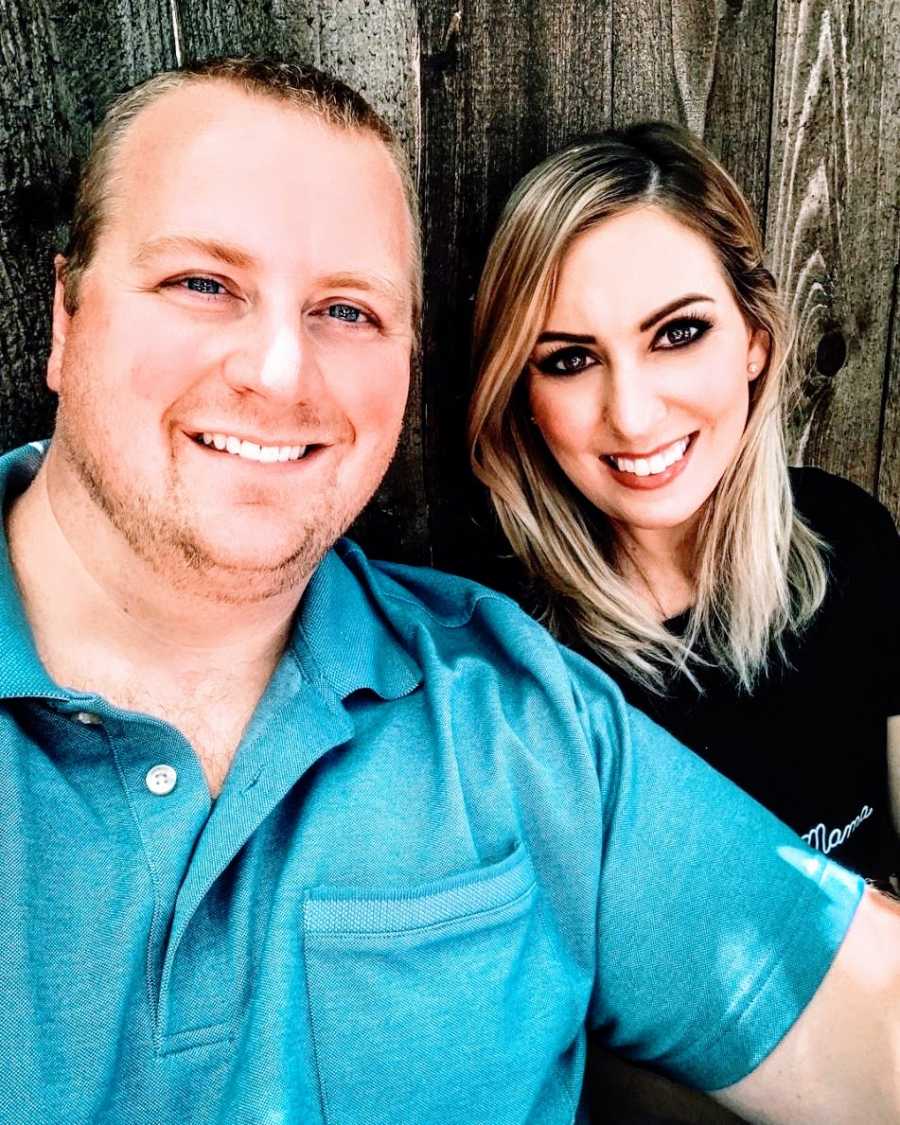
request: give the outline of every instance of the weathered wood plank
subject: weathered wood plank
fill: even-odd
[[[162,0],[138,4],[101,2],[85,5],[68,2],[47,3],[30,0],[0,0],[0,261],[0,450],[50,432],[54,403],[43,382],[48,344],[53,253],[64,246],[75,175],[89,140],[91,122],[99,115],[101,105],[113,94],[173,58],[168,7]]]
[[[881,442],[878,471],[877,496],[892,514],[896,523],[900,529],[900,241],[895,251],[895,261],[890,318],[891,330],[885,366],[885,400],[881,431]],[[892,111],[900,113],[900,105]]]
[[[703,138],[742,187],[759,216],[764,216],[771,107],[775,0],[616,0],[613,8],[614,116],[616,126],[649,119],[676,120]]]
[[[900,116],[896,113],[900,63],[897,28],[900,11],[898,0],[856,3],[851,0],[779,0],[777,59],[768,234],[776,275],[792,306],[797,326],[797,354],[803,386],[791,429],[795,460],[819,465],[874,491],[876,485],[893,274],[896,258],[898,213],[897,170],[900,148]],[[896,448],[892,436],[884,448]]]
[[[573,136],[607,126],[611,120],[610,3],[574,4],[553,0],[531,4],[512,0],[476,0],[465,5],[427,0],[421,4],[423,129],[426,138],[422,182],[426,276],[426,309],[423,350],[427,382],[425,390],[425,450],[435,563],[443,567],[490,577],[489,559],[502,548],[488,537],[489,519],[476,526],[470,512],[483,513],[480,496],[471,483],[463,442],[464,420],[470,386],[469,349],[472,302],[490,234],[509,191],[528,168]]]
[[[889,322],[891,328],[885,360],[885,389],[877,488],[877,496],[893,514],[896,523],[900,528],[900,221],[895,225],[895,242],[893,252],[893,283],[891,288]],[[895,128],[893,139],[884,145],[884,155],[879,164],[880,190],[889,201],[893,197],[895,212],[900,211],[900,140]],[[881,112],[883,121],[900,122],[900,81],[885,89]],[[893,15],[894,34],[887,49],[886,66],[892,66],[894,75],[900,71],[900,13],[895,9]]]
[[[418,165],[420,148],[418,28],[413,0],[339,0],[331,5],[309,0],[275,3],[263,0],[178,0],[181,44],[185,60],[214,54],[273,53],[308,62],[340,77],[359,90],[389,122],[405,143],[414,171]],[[423,468],[421,375],[418,366],[413,371],[405,430],[392,468],[372,503],[351,531],[374,554],[412,562],[425,562],[429,558],[427,508]]]

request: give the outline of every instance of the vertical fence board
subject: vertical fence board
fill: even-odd
[[[0,450],[49,433],[55,402],[44,386],[52,286],[52,255],[64,247],[77,167],[89,144],[90,128],[108,98],[138,79],[174,61],[170,15],[164,0],[133,5],[112,0],[85,5],[72,2],[38,3],[33,0],[0,0],[0,231]]]
[[[470,480],[463,440],[464,418],[470,388],[469,349],[472,303],[491,230],[508,193],[523,173],[550,151],[576,135],[608,126],[611,115],[610,19],[608,2],[574,5],[557,0],[537,3],[518,0],[478,0],[465,4],[425,0],[420,4],[423,51],[423,133],[426,139],[422,181],[426,291],[423,355],[428,378],[425,401],[425,453],[431,511],[431,539],[437,566],[489,576],[486,520],[478,529],[467,512],[481,508]]]
[[[779,0],[775,121],[771,167],[768,240],[777,277],[791,301],[798,330],[796,349],[803,386],[791,433],[794,457],[851,478],[871,491],[876,485],[892,282],[897,242],[897,164],[900,124],[895,111],[900,73],[897,36],[898,0],[876,4],[866,0]]]
[[[743,188],[762,222],[766,196],[776,0],[653,0],[616,0],[614,7],[614,116],[617,127],[652,118],[678,121],[703,138]]]
[[[891,332],[885,366],[885,406],[881,426],[881,442],[877,495],[891,512],[896,523],[900,528],[900,239],[895,248],[895,259],[890,318]],[[895,107],[893,113],[900,113],[900,107]]]
[[[884,410],[881,421],[881,440],[877,495],[893,514],[896,523],[900,526],[900,123],[900,83],[897,79],[900,69],[900,12],[895,0],[888,14],[894,30],[883,50],[886,73],[894,75],[894,82],[884,83],[880,113],[882,123],[894,123],[879,159],[879,194],[893,210],[896,217],[893,256],[893,283],[891,287],[889,322],[890,330],[885,359],[885,383]]]

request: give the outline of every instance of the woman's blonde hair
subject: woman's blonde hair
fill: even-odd
[[[513,191],[491,244],[475,305],[474,352],[477,380],[470,409],[469,438],[474,472],[489,489],[501,525],[515,553],[546,588],[545,620],[554,631],[590,650],[648,688],[664,694],[672,674],[680,669],[692,677],[699,661],[724,667],[749,692],[774,656],[784,656],[784,635],[803,629],[823,600],[827,578],[823,544],[794,511],[784,438],[784,417],[790,388],[788,327],[773,277],[764,264],[761,237],[745,198],[729,175],[690,132],[668,123],[647,123],[573,143],[532,170]],[[552,303],[559,266],[576,237],[628,207],[655,205],[703,237],[714,250],[746,324],[767,334],[770,344],[766,368],[750,385],[749,416],[737,453],[701,514],[695,558],[695,601],[683,637],[672,634],[656,621],[617,570],[614,537],[608,522],[566,479],[529,416],[526,363]]]

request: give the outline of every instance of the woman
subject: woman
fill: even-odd
[[[570,145],[527,175],[510,199],[491,246],[476,305],[475,352],[478,374],[469,423],[474,469],[490,490],[503,530],[538,590],[543,616],[562,639],[610,671],[627,697],[785,820],[814,846],[881,883],[899,869],[889,790],[886,723],[895,785],[900,781],[900,548],[889,514],[859,488],[815,469],[788,471],[783,432],[790,357],[784,313],[748,205],[731,178],[692,135],[670,124],[646,124]]]

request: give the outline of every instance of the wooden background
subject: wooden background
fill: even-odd
[[[157,70],[204,54],[277,49],[333,70],[361,89],[402,134],[417,169],[423,206],[427,296],[422,360],[414,379],[407,430],[396,465],[357,532],[373,553],[490,577],[496,548],[478,491],[469,480],[463,445],[472,300],[489,234],[512,184],[537,160],[577,134],[646,118],[675,118],[701,134],[743,185],[764,224],[771,265],[797,314],[799,355],[806,378],[792,425],[796,459],[848,476],[875,494],[900,518],[900,321],[897,311],[900,246],[900,0],[367,0],[0,0],[0,450],[50,432],[53,404],[43,385],[53,250],[62,246],[76,172],[93,123],[110,95]]]
[[[764,224],[771,265],[795,311],[804,383],[792,427],[796,458],[850,477],[878,496],[900,518],[900,319],[897,314],[900,249],[900,0],[386,0],[0,0],[0,450],[50,432],[53,404],[43,386],[53,251],[63,247],[75,176],[93,124],[110,95],[162,68],[205,54],[276,50],[331,69],[359,88],[401,133],[417,170],[423,205],[426,291],[422,360],[415,373],[407,430],[396,464],[357,533],[374,553],[503,581],[481,496],[470,481],[463,446],[472,301],[490,230],[513,183],[536,161],[577,134],[647,118],[677,119],[703,136],[745,189]],[[697,1102],[672,1114],[689,1121],[720,1120]]]

